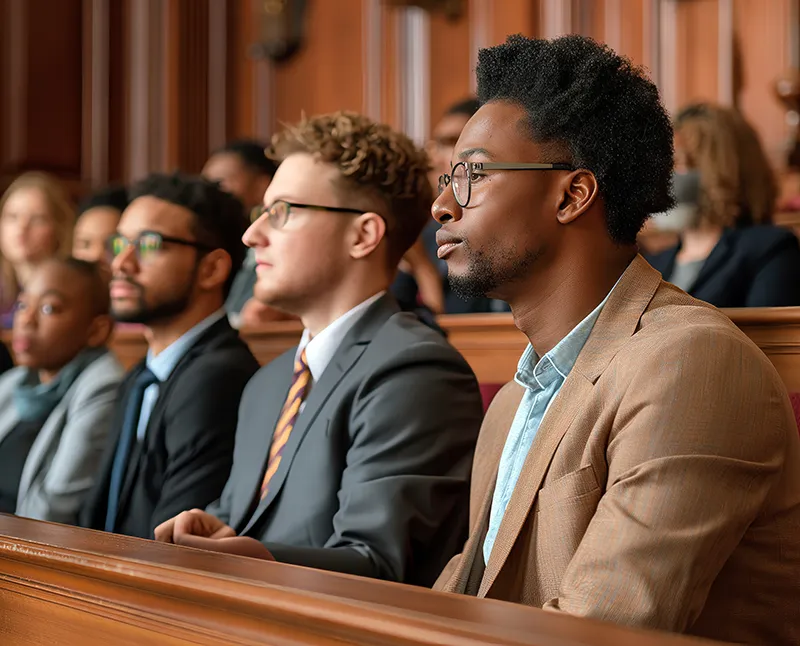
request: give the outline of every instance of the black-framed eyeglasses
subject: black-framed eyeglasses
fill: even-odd
[[[155,231],[142,231],[135,239],[131,240],[119,233],[111,235],[106,242],[106,250],[112,260],[123,253],[132,246],[139,262],[146,261],[151,258],[163,249],[165,243],[191,247],[204,251],[211,251],[213,247],[199,242],[167,236]]]
[[[463,208],[467,206],[471,197],[473,179],[479,177],[486,171],[497,170],[574,170],[573,165],[566,163],[511,163],[489,162],[464,162],[454,164],[450,174],[442,174],[439,179],[439,194],[443,192],[447,186],[452,184],[454,196],[458,204]]]
[[[292,209],[307,209],[321,211],[327,211],[341,213],[360,214],[364,213],[364,209],[358,209],[342,207],[334,207],[318,205],[296,203],[283,200],[277,200],[268,207],[264,207],[261,211],[261,215],[266,214],[268,223],[272,229],[280,229],[284,227],[288,220]]]

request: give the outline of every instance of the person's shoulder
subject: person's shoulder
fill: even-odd
[[[784,247],[791,248],[800,251],[797,238],[794,232],[785,228],[772,225],[758,225],[739,229],[728,234],[736,241],[736,247],[749,255],[754,255],[760,257],[772,253],[777,249]]]
[[[666,268],[671,258],[674,257],[677,251],[677,245],[674,245],[666,249],[652,253],[643,253],[643,257],[647,260],[649,264],[660,271]]]
[[[125,377],[125,370],[114,353],[109,351],[100,356],[83,369],[76,381],[76,386],[93,389],[99,387],[106,388],[110,386],[117,386],[122,383]]]
[[[9,369],[0,375],[0,398],[7,391],[10,393],[24,378],[26,374],[26,369],[27,368],[20,366]]]
[[[638,328],[621,354],[630,365],[644,365],[668,367],[669,362],[678,362],[687,369],[694,365],[702,369],[699,363],[710,361],[721,376],[728,370],[726,377],[733,379],[762,378],[765,374],[778,388],[782,388],[782,383],[773,365],[757,345],[735,325],[729,317],[717,308],[690,296],[668,283],[662,283],[647,310],[643,313]]]
[[[369,348],[370,354],[378,354],[383,357],[385,361],[391,361],[393,357],[415,357],[421,359],[429,358],[436,361],[451,360],[460,364],[465,362],[460,353],[452,346],[444,335],[424,323],[414,313],[400,312],[391,316],[384,324],[373,338]]]
[[[241,337],[237,330],[233,329],[228,322],[226,317],[214,325],[212,329],[197,343],[189,350],[189,361],[183,362],[183,371],[190,367],[191,372],[213,370],[221,371],[225,373],[243,371],[253,373],[259,368],[258,362],[248,345]]]

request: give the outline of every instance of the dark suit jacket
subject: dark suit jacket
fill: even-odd
[[[726,230],[704,264],[694,286],[688,291],[691,295],[718,307],[763,307],[800,305],[800,247],[794,234],[787,230],[772,226],[755,226],[736,230]],[[651,265],[663,274],[664,280],[669,281],[675,266],[676,257],[681,244],[663,252],[647,257]]]
[[[159,394],[149,419],[145,439],[134,446],[123,483],[117,526],[118,533],[152,539],[155,526],[186,509],[204,507],[219,496],[230,471],[240,399],[246,383],[258,369],[258,364],[247,346],[224,318],[204,333],[182,358],[166,381],[160,385]],[[108,445],[94,486],[80,515],[80,525],[90,528],[104,529],[111,469],[131,387],[146,364],[142,362],[132,369],[122,384]]]
[[[258,372],[246,389],[240,410],[233,469],[220,499],[207,509],[242,534],[263,541],[278,561],[403,582],[430,585],[449,558],[459,549],[467,527],[470,468],[483,410],[476,378],[463,358],[438,334],[409,313],[401,313],[394,299],[387,295],[375,302],[351,328],[318,382],[314,384],[286,446],[264,502],[257,499],[275,426],[288,392],[296,348],[286,353]]]

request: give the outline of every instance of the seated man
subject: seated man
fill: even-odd
[[[108,447],[95,486],[80,517],[82,526],[152,539],[154,527],[187,507],[204,506],[218,497],[230,471],[239,403],[244,386],[259,367],[254,357],[227,321],[223,304],[245,252],[239,238],[247,226],[240,203],[232,196],[200,177],[151,175],[131,190],[131,201],[108,245],[113,256],[111,294],[112,312],[119,321],[144,324],[149,349],[146,359],[132,369],[123,384]]]
[[[73,236],[73,256],[82,260],[99,263],[104,269],[108,268],[108,255],[106,249],[106,243],[109,237],[115,233],[122,213],[128,205],[127,189],[123,186],[110,186],[90,196],[78,206],[78,215]]]
[[[277,164],[265,155],[265,146],[259,141],[243,139],[229,142],[210,156],[202,171],[202,175],[212,181],[218,182],[222,188],[237,197],[244,206],[246,213],[257,212],[263,201],[264,195],[276,171]],[[270,321],[288,318],[281,313],[260,303],[253,298],[253,289],[256,279],[256,266],[252,249],[246,255],[241,268],[236,275],[225,304],[230,320],[235,327],[255,326]]]
[[[191,510],[156,529],[156,539],[206,549],[258,556],[301,565],[429,586],[466,534],[469,473],[483,408],[475,377],[464,359],[438,334],[409,313],[403,313],[388,292],[398,261],[420,234],[432,197],[426,174],[429,160],[407,137],[354,113],[337,113],[302,121],[276,138],[273,152],[282,162],[266,194],[264,212],[245,234],[245,242],[255,250],[258,276],[254,294],[261,301],[299,316],[306,328],[299,346],[260,370],[243,395],[232,473],[219,500],[205,511]]]
[[[453,289],[466,295],[498,297],[510,303],[516,324],[530,339],[514,380],[495,397],[482,428],[472,480],[471,531],[462,554],[454,558],[438,582],[438,589],[516,602],[614,622],[747,643],[799,644],[800,614],[797,610],[800,575],[800,439],[783,384],[767,358],[725,315],[668,284],[637,253],[635,238],[648,215],[671,207],[672,129],[655,87],[642,72],[604,46],[575,35],[545,42],[513,35],[505,44],[480,51],[477,75],[481,107],[462,132],[432,214],[443,225],[437,236]]]
[[[109,312],[108,284],[95,265],[71,258],[50,260],[35,269],[19,299],[13,322],[12,343],[19,366],[0,377],[0,512],[75,525],[81,505],[93,484],[110,427],[118,388],[125,371],[105,346],[113,327]]]

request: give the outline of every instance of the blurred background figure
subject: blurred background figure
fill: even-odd
[[[674,185],[677,204],[673,211],[654,216],[651,226],[657,229],[678,232],[678,244],[647,258],[666,279],[692,295],[719,307],[756,307],[800,305],[800,245],[791,231],[771,225],[778,190],[774,175],[755,131],[736,110],[707,103],[696,103],[681,110],[675,120],[675,162]]]
[[[450,106],[432,129],[431,136],[426,148],[431,160],[431,168],[429,179],[437,196],[439,176],[450,172],[452,161],[453,150],[464,127],[481,105],[475,97],[468,97]],[[438,259],[435,235],[440,225],[432,219],[422,233],[422,242],[427,254],[436,268],[443,286],[443,311],[449,314],[495,312],[511,311],[505,303],[490,298],[472,298],[465,300],[452,293],[447,282],[447,264]]]
[[[78,205],[78,217],[75,227],[73,239],[73,256],[79,259],[100,264],[105,271],[110,271],[106,242],[115,232],[123,211],[127,208],[128,202],[126,187],[114,185],[106,188],[91,195]]]
[[[45,260],[55,256],[65,256],[70,253],[73,226],[75,221],[75,212],[60,182],[48,174],[37,172],[30,172],[19,176],[8,188],[0,201],[0,320],[3,328],[10,328],[14,305],[21,288],[25,286],[34,269]]]
[[[19,366],[0,376],[0,511],[44,520],[73,524],[95,477],[110,427],[118,387],[124,370],[105,346],[112,330],[107,278],[96,264],[70,258],[48,260],[34,268],[20,297],[13,324],[13,346]]]
[[[202,174],[205,178],[219,183],[224,190],[236,196],[242,203],[251,221],[259,216],[264,195],[277,169],[277,164],[265,154],[265,144],[256,140],[244,139],[230,142],[222,148],[213,153],[204,166]],[[256,266],[252,250],[248,250],[245,260],[235,279],[226,303],[226,308],[233,327],[255,326],[268,321],[285,319],[289,317],[253,299],[253,289],[256,278],[255,270]]]

